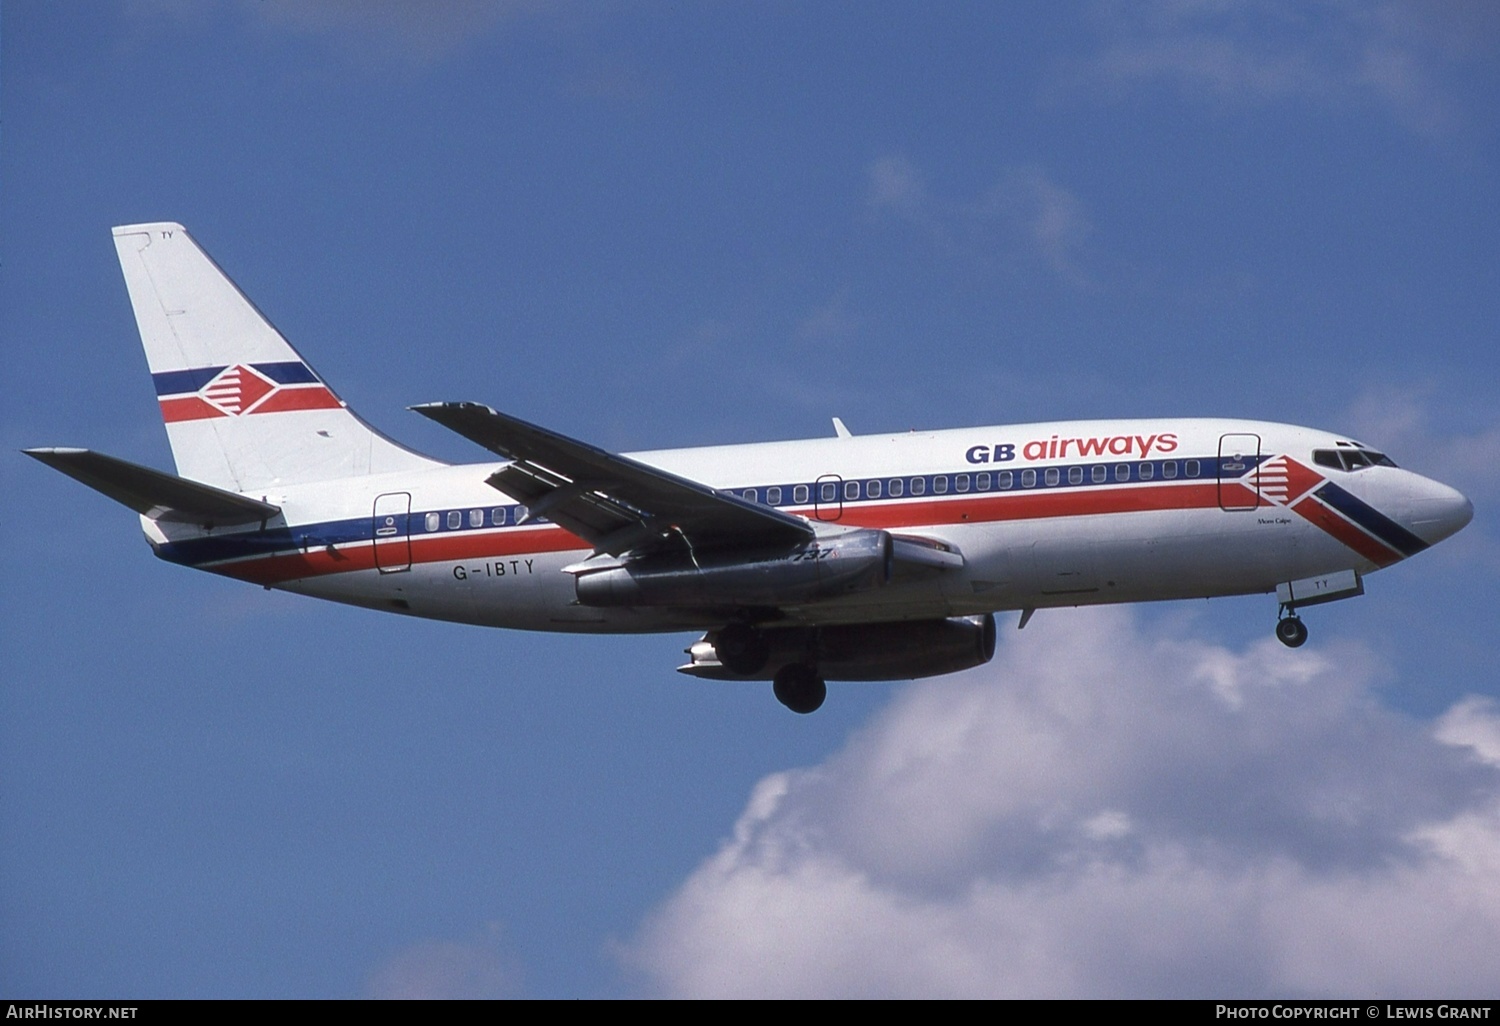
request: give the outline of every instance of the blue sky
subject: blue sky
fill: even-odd
[[[32,997],[754,994],[1493,994],[1500,917],[1500,681],[1493,656],[1500,561],[1500,356],[1500,17],[1488,3],[819,4],[142,2],[80,6],[11,2],[0,8],[0,325],[10,359],[0,474],[12,502],[0,692],[0,994]],[[163,468],[171,463],[107,229],[142,220],[181,220],[342,395],[388,434],[453,461],[481,454],[404,407],[429,400],[474,399],[618,450],[826,435],[836,414],[858,433],[1097,416],[1242,415],[1345,430],[1471,495],[1475,523],[1430,554],[1370,578],[1366,597],[1309,612],[1313,642],[1293,654],[1270,642],[1271,598],[1041,614],[985,668],[918,684],[837,685],[817,716],[788,715],[762,686],[699,683],[672,673],[690,637],[558,638],[411,621],[261,591],[154,562],[131,515],[14,452],[27,445],[84,445]]]

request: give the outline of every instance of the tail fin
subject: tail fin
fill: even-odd
[[[440,464],[403,447],[366,425],[340,400],[179,224],[156,223],[114,227],[114,240],[178,471],[184,477],[242,493],[278,485],[430,467]]]

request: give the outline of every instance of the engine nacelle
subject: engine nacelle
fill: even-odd
[[[894,562],[892,538],[885,531],[860,529],[814,540],[793,548],[755,551],[733,550],[655,555],[593,570],[584,565],[575,570],[578,602],[592,606],[774,606],[833,598],[883,585],[891,579]]]
[[[982,665],[992,659],[996,644],[996,629],[993,614],[932,620],[888,623],[772,628],[762,629],[771,651],[763,668],[752,674],[736,674],[722,666],[716,654],[713,634],[707,635],[688,650],[693,660],[679,671],[704,678],[731,680],[772,680],[779,668],[796,662],[815,666],[819,676],[829,680],[870,681],[911,679],[945,674]]]

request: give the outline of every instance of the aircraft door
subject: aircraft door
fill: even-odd
[[[1218,501],[1221,508],[1227,511],[1255,510],[1260,504],[1259,478],[1252,474],[1259,461],[1260,435],[1250,433],[1225,433],[1220,437],[1217,467]]]
[[[372,541],[375,564],[381,574],[409,571],[411,567],[409,528],[411,497],[408,492],[381,494],[375,498],[373,513]]]
[[[836,521],[842,518],[843,480],[839,475],[821,475],[814,485],[814,516],[821,521]]]

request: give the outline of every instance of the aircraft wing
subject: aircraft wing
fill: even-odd
[[[528,507],[528,518],[546,517],[594,545],[597,551],[618,555],[633,549],[649,548],[679,536],[696,547],[747,546],[796,543],[814,537],[807,520],[731,495],[473,403],[435,403],[411,408],[512,462],[488,478],[486,483]]]
[[[108,497],[153,520],[197,524],[206,527],[241,524],[268,520],[281,512],[279,507],[252,498],[85,449],[65,448],[40,448],[23,450],[28,455],[100,492]]]

